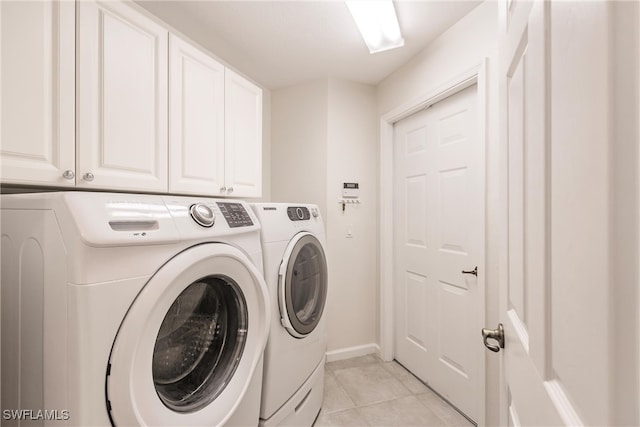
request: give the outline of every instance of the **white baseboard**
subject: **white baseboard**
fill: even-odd
[[[364,345],[357,346],[334,350],[326,352],[326,358],[327,362],[347,359],[371,354],[375,354],[380,355],[380,348],[378,344],[373,343]]]

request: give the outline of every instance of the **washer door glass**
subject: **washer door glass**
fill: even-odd
[[[299,336],[306,335],[313,331],[320,321],[325,304],[327,292],[327,268],[325,254],[319,241],[312,235],[307,234],[296,242],[287,266],[285,285],[285,298],[287,315],[292,326]]]
[[[156,391],[162,402],[170,409],[180,412],[193,412],[209,404],[221,393],[232,377],[239,363],[246,342],[248,322],[246,302],[237,284],[226,276],[210,276],[201,279],[186,287],[173,303],[164,318],[157,336],[153,353],[152,372]]]

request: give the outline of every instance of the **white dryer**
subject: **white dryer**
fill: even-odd
[[[258,425],[263,355],[271,317],[268,294],[262,274],[262,256],[258,221],[248,205],[240,201],[164,196],[76,192],[41,194],[3,195],[1,200],[2,262],[2,372],[2,411],[28,409],[33,412],[15,413],[27,419],[37,417],[47,425],[107,426],[160,425],[183,426]]]
[[[278,203],[251,204],[262,226],[261,235],[263,249],[265,280],[269,289],[272,312],[271,330],[265,353],[262,402],[260,426],[311,426],[318,414],[322,404],[324,381],[324,369],[326,346],[324,311],[328,287],[325,249],[325,231],[320,213],[316,205]]]

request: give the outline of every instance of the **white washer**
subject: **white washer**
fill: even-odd
[[[325,234],[323,223],[317,205],[282,203],[260,203],[251,205],[262,226],[261,236],[263,248],[265,280],[269,289],[272,312],[271,330],[265,353],[262,402],[260,426],[311,426],[320,411],[323,395],[326,342],[323,312],[327,295],[327,266],[324,248]]]
[[[2,196],[2,323],[2,410],[32,409],[26,418],[41,417],[47,425],[109,426],[141,425],[202,426],[232,425],[253,426],[258,424],[262,370],[262,355],[268,334],[271,315],[266,285],[262,276],[262,256],[258,221],[248,205],[240,201],[164,196],[74,192]]]

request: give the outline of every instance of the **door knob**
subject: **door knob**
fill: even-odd
[[[485,347],[494,352],[498,352],[503,349],[505,344],[503,323],[500,323],[497,329],[491,329],[483,328],[482,331],[483,340]],[[497,341],[498,345],[488,343],[489,338]]]
[[[75,174],[73,170],[65,170],[62,176],[63,176],[64,179],[71,180],[75,178]]]
[[[220,193],[224,194],[227,190],[228,189],[224,186],[220,188]]]
[[[90,182],[94,180],[94,175],[92,173],[88,172],[83,175],[83,179],[86,181]]]

